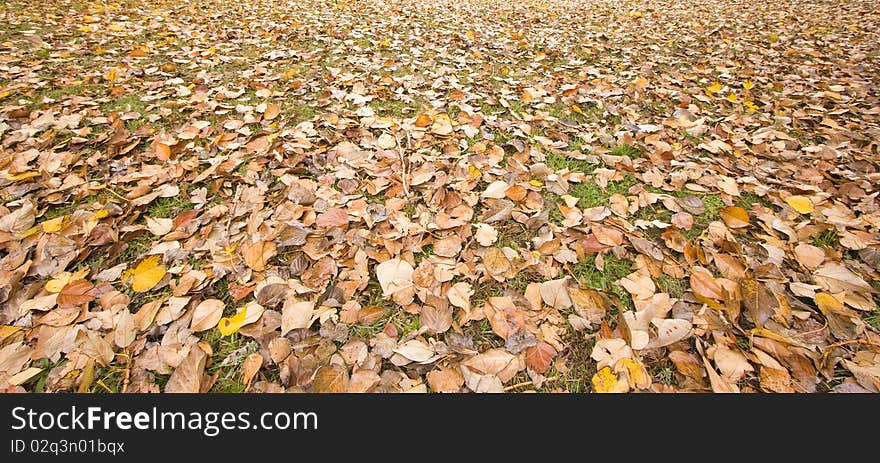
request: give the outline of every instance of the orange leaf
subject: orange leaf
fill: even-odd
[[[330,228],[343,227],[347,225],[349,221],[347,213],[345,209],[337,208],[330,208],[317,216],[316,223],[317,225],[323,228]]]
[[[170,148],[168,145],[161,143],[156,143],[156,155],[157,159],[164,161],[169,160],[171,153]]]
[[[62,289],[58,295],[57,302],[59,307],[75,307],[91,301],[95,299],[94,290],[94,285],[90,282],[83,279],[79,279],[70,282]]]
[[[276,245],[272,241],[267,242],[262,241],[252,244],[244,251],[244,259],[247,266],[256,271],[260,272],[265,270],[267,262],[276,255]]]
[[[263,116],[265,120],[272,120],[276,118],[280,113],[280,109],[277,105],[273,103],[269,103],[267,106]]]
[[[419,115],[415,122],[415,126],[418,127],[426,127],[432,124],[432,118],[427,114],[422,113],[424,114]]]
[[[740,207],[732,206],[730,207],[726,207],[719,210],[719,214],[725,223],[729,228],[746,228],[749,224],[749,216],[747,211]]]
[[[539,374],[543,374],[549,371],[553,357],[555,357],[557,353],[555,349],[550,345],[544,342],[541,342],[536,345],[530,347],[526,350],[525,361],[527,366]]]
[[[691,288],[696,295],[709,299],[713,299],[724,300],[724,293],[722,287],[714,277],[706,272],[697,270],[692,273],[690,277],[690,282]]]

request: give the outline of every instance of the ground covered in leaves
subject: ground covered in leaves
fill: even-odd
[[[611,0],[459,0],[404,2],[369,0],[36,2],[7,0],[0,9],[0,382],[3,391],[156,392],[521,392],[877,392],[880,385],[880,252],[878,51],[880,14],[872,1]]]

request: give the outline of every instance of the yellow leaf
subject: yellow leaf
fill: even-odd
[[[110,81],[114,81],[118,79],[118,73],[116,68],[112,68],[104,76],[106,80]]]
[[[743,83],[743,87],[745,90],[749,90],[753,88],[754,86],[754,85],[753,81],[746,79]]]
[[[746,101],[742,104],[747,108],[748,112],[752,113],[758,110],[758,106],[753,103],[754,102],[748,101]]]
[[[40,230],[40,226],[34,226],[19,234],[14,235],[19,239],[23,239],[26,238],[35,234]]]
[[[241,311],[232,317],[222,317],[218,323],[217,327],[222,336],[228,336],[238,331],[243,326],[247,312],[247,308],[246,306],[241,309]]]
[[[8,325],[0,325],[0,342],[22,329],[21,327]]]
[[[533,179],[529,181],[529,182],[532,186],[539,187],[543,186],[543,184],[540,180],[534,179]]]
[[[586,116],[586,115],[577,104],[573,104],[572,103],[571,108],[572,111],[582,115]]]
[[[470,167],[469,165],[469,175],[474,178],[480,178],[481,175],[481,171],[475,167],[471,165]]]
[[[706,88],[707,91],[711,93],[716,93],[721,91],[723,87],[720,83],[716,82],[711,85],[711,86]]]
[[[60,231],[63,228],[64,222],[67,216],[65,215],[48,220],[41,223],[41,226],[44,232],[48,233],[52,233]]]
[[[92,27],[88,26],[81,26],[77,29],[79,32],[86,33],[90,33],[94,31],[94,30]]]
[[[809,198],[804,196],[794,195],[795,196],[790,196],[785,199],[786,203],[790,206],[796,211],[801,214],[808,214],[813,212],[814,208],[812,203]]]
[[[5,174],[6,179],[13,182],[27,179],[35,177],[40,175],[39,172],[33,171],[29,171],[21,173],[15,175]]]
[[[652,384],[652,380],[644,366],[634,359],[628,358],[621,358],[615,366],[615,370],[626,374],[626,379],[630,387],[634,389],[647,389]]]
[[[611,368],[606,366],[596,373],[592,378],[593,391],[597,393],[613,393],[628,392],[628,383],[625,381],[619,381],[618,377],[612,372]]]
[[[474,40],[475,38],[475,32],[472,30],[468,30],[465,34],[468,39],[470,40]]]
[[[106,208],[102,208],[94,213],[90,218],[89,220],[96,221],[105,218],[109,216],[109,212]]]
[[[736,102],[738,99],[736,94],[735,93],[731,93],[725,98],[729,101],[732,102]]]
[[[142,292],[147,291],[154,287],[166,274],[166,269],[161,263],[161,255],[152,255],[142,260],[134,269],[125,270],[122,280],[130,282],[132,290],[136,292]]]
[[[108,27],[108,30],[115,32],[121,32],[125,30],[124,26],[122,26],[117,24],[113,24]]]
[[[381,41],[380,44],[383,47],[389,47],[391,44],[391,40],[386,38]]]
[[[73,275],[69,272],[61,272],[48,281],[45,286],[46,291],[53,293],[58,293],[73,279]]]
[[[843,309],[843,303],[830,294],[826,293],[819,293],[814,296],[814,301],[822,313],[826,315],[830,312],[837,312]]]

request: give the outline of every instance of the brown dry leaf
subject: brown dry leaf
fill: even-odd
[[[410,263],[399,258],[395,258],[383,262],[376,266],[375,273],[382,290],[384,296],[389,296],[399,291],[411,288],[413,284],[413,277],[414,269]]]
[[[525,355],[525,362],[527,366],[539,374],[545,374],[551,367],[553,359],[557,353],[555,349],[550,345],[544,342],[539,342],[538,344],[527,349]]]
[[[488,274],[497,281],[503,282],[505,279],[505,275],[511,268],[511,262],[500,248],[495,247],[491,247],[487,249],[482,261]]]
[[[223,314],[226,305],[220,299],[206,299],[198,304],[193,311],[192,320],[190,325],[190,329],[197,332],[207,330],[216,327]]]
[[[280,108],[276,104],[272,103],[268,103],[264,112],[263,115],[264,120],[268,120],[270,121],[275,119],[280,113]]]
[[[475,224],[474,226],[476,229],[474,236],[477,241],[481,246],[488,247],[495,243],[498,238],[498,233],[495,228],[488,224]]]
[[[317,225],[323,228],[334,228],[347,226],[349,219],[348,214],[345,209],[339,208],[330,208],[318,215],[316,222]]]
[[[443,304],[431,305],[429,304],[422,307],[419,316],[420,325],[426,328],[428,334],[437,334],[446,332],[452,326],[453,316],[453,309],[447,304]],[[469,304],[467,310],[469,310]]]
[[[172,373],[165,386],[164,392],[169,393],[197,393],[201,392],[202,379],[205,369],[208,356],[199,345],[192,345],[188,354]]]
[[[258,242],[250,244],[244,251],[244,259],[247,266],[254,270],[259,272],[264,271],[269,260],[277,254],[275,242],[258,241]]]
[[[92,301],[95,299],[95,286],[90,282],[83,279],[79,279],[70,282],[58,293],[57,300],[58,306],[62,308],[79,306]]]
[[[799,263],[810,270],[814,270],[820,266],[825,261],[826,257],[825,253],[822,249],[807,243],[800,243],[794,248],[795,255]]]
[[[740,286],[742,291],[742,304],[746,309],[752,322],[758,327],[762,327],[774,314],[779,306],[779,302],[767,287],[754,279],[745,279],[740,282]]]
[[[434,253],[439,256],[444,257],[456,257],[462,249],[462,240],[456,235],[452,235],[434,242]]]
[[[347,369],[341,365],[335,364],[330,364],[319,368],[315,373],[314,379],[312,385],[311,391],[315,393],[343,393],[348,392],[350,379]]]
[[[121,311],[120,315],[117,319],[113,339],[116,346],[124,349],[130,345],[136,339],[137,329],[131,313],[126,308]]]
[[[431,370],[426,374],[426,378],[432,391],[442,393],[454,393],[459,391],[464,383],[464,378],[458,370],[453,368],[446,368],[440,367],[439,369]]]
[[[281,332],[282,336],[287,334],[290,330],[307,328],[311,324],[313,315],[315,310],[315,303],[311,301],[301,301],[289,295],[284,303],[281,314]]]
[[[474,291],[469,283],[465,282],[458,282],[451,287],[447,292],[447,296],[449,303],[456,307],[462,308],[466,311],[469,311],[471,307],[470,299],[473,295]]]
[[[448,115],[444,113],[440,113],[434,117],[433,122],[430,129],[432,133],[443,136],[450,135],[453,131],[452,121]]]
[[[690,286],[696,295],[707,299],[724,300],[725,298],[722,287],[712,275],[702,270],[694,270],[690,277]]]
[[[541,283],[540,289],[540,293],[544,303],[558,310],[564,310],[572,307],[572,300],[567,289],[569,276],[561,279],[548,281]]]
[[[241,381],[247,389],[262,366],[263,362],[263,356],[258,353],[252,353],[247,356],[242,363]]]

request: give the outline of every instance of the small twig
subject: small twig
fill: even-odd
[[[100,378],[96,383],[100,386],[104,388],[107,392],[112,393],[114,392],[107,386],[104,383]]]
[[[835,347],[840,347],[844,345],[855,344],[863,344],[872,346],[876,347],[880,347],[880,344],[878,344],[866,339],[855,339],[849,340],[841,341],[831,344],[826,347],[826,351],[823,355],[822,362],[824,364],[830,354]]]
[[[530,380],[505,387],[504,390],[506,392],[525,386],[531,385],[535,384]],[[544,383],[547,383],[555,381],[559,379],[558,375],[544,379]]]

